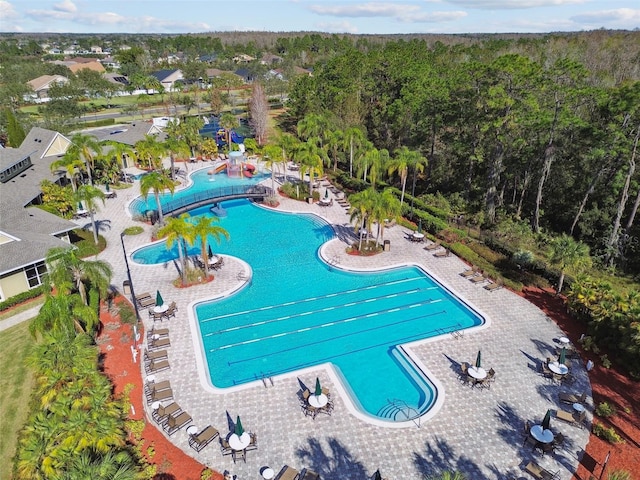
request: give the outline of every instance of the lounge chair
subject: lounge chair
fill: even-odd
[[[146,370],[147,374],[158,373],[165,370],[169,369],[170,367],[168,360],[164,359],[162,360],[156,360],[152,361],[146,366]]]
[[[298,480],[300,475],[297,470],[285,464],[280,471],[274,478],[274,480]]]
[[[167,350],[164,350],[150,351],[146,349],[144,351],[144,359],[146,362],[150,362],[154,360],[168,359],[168,354]]]
[[[559,400],[564,403],[570,404],[579,403],[584,403],[586,400],[586,392],[584,392],[580,395],[578,395],[570,393],[560,393],[559,396]]]
[[[499,289],[503,287],[503,283],[501,279],[496,280],[498,281],[493,282],[493,281],[483,287],[487,290],[490,291],[494,291]]]
[[[437,242],[431,243],[428,245],[424,247],[424,250],[430,251],[439,249],[441,246],[439,241]]]
[[[320,480],[320,475],[314,471],[306,468],[303,468],[299,475],[299,480]]]
[[[190,447],[199,452],[205,447],[214,439],[219,436],[219,432],[213,426],[209,425],[199,432],[195,434],[190,435],[189,442]]]
[[[146,297],[139,300],[138,301],[137,299],[139,308],[143,308],[141,309],[152,307],[150,306],[155,306],[155,300],[151,297]]]
[[[560,420],[564,421],[576,427],[583,428],[583,421],[586,416],[586,411],[583,411],[578,414],[559,409],[556,413],[556,418]]]
[[[545,469],[539,465],[535,462],[531,461],[524,469],[535,478],[539,480],[552,480],[558,478],[559,471],[554,473],[550,471]]]
[[[172,403],[168,405],[163,407],[162,405],[157,409],[152,412],[152,418],[160,425],[164,424],[169,417],[169,416],[176,415],[183,410],[181,408],[176,402],[172,402]]]
[[[154,392],[164,390],[171,388],[170,381],[168,380],[164,380],[166,381],[156,382],[150,382],[146,384],[145,385],[145,394],[150,395]]]
[[[158,401],[173,400],[173,395],[172,390],[173,389],[169,388],[164,390],[154,391],[152,393],[147,399],[148,404]]]
[[[488,280],[480,271],[478,274],[469,278],[470,282],[475,283],[481,283]]]
[[[478,270],[477,267],[473,266],[473,267],[462,272],[460,274],[463,278],[467,278],[477,274]]]
[[[151,294],[149,292],[145,292],[143,293],[138,295],[137,294],[135,298],[137,302],[141,302],[140,301],[148,298],[152,298]]]
[[[451,251],[445,248],[443,251],[440,251],[433,254],[434,257],[438,258],[442,258],[451,256]]]
[[[167,328],[156,328],[154,327],[147,331],[147,338],[151,340],[152,340],[154,335],[155,335],[159,336],[156,338],[167,337],[169,336],[169,329]]]
[[[163,428],[169,436],[173,435],[174,433],[188,424],[192,422],[192,417],[188,413],[183,411],[176,416],[169,416],[166,423],[164,424]]]
[[[148,348],[151,350],[156,350],[154,349],[170,346],[170,340],[167,336],[166,338],[154,339],[151,340],[148,344]]]

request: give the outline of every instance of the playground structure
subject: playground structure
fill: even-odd
[[[207,173],[212,174],[217,174],[226,171],[227,176],[231,178],[240,178],[245,177],[252,178],[255,173],[255,166],[245,161],[244,153],[239,151],[233,151],[229,153],[229,159],[218,164],[214,168]]]

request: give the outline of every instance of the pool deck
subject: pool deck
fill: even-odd
[[[371,257],[350,256],[344,252],[352,232],[345,209],[336,203],[328,208],[282,198],[278,210],[316,213],[332,224],[340,236],[323,247],[322,254],[330,263],[345,269],[363,270],[415,263],[489,320],[487,327],[467,331],[459,338],[448,335],[410,347],[412,352],[439,382],[445,402],[433,417],[404,428],[387,428],[365,422],[349,411],[332,376],[323,367],[275,379],[265,387],[261,381],[247,388],[225,394],[213,393],[200,382],[188,306],[197,300],[222,295],[242,284],[246,266],[230,257],[209,284],[179,290],[171,284],[178,274],[173,265],[141,266],[129,261],[136,294],[160,290],[166,302],[176,301],[178,308],[176,317],[162,323],[170,329],[169,369],[156,375],[157,380],[170,379],[176,402],[193,417],[193,424],[201,428],[211,424],[226,436],[230,423],[240,414],[244,428],[257,434],[259,449],[248,452],[246,462],[233,463],[231,456],[222,456],[217,439],[198,453],[189,447],[185,428],[170,437],[171,441],[202,463],[220,472],[228,470],[242,479],[259,478],[259,468],[269,465],[277,472],[285,463],[299,470],[306,467],[318,472],[323,479],[368,478],[378,469],[388,479],[420,479],[446,469],[462,471],[470,480],[530,478],[522,469],[532,459],[567,480],[577,468],[578,458],[589,438],[589,431],[552,419],[551,428],[566,435],[564,447],[544,456],[523,445],[523,427],[526,421],[540,422],[547,409],[571,408],[558,402],[559,391],[586,392],[591,403],[591,390],[583,363],[572,359],[571,370],[577,381],[570,387],[554,385],[537,373],[537,362],[553,355],[561,330],[540,309],[505,288],[490,292],[458,275],[469,266],[455,256],[437,258],[422,248],[426,245],[405,240],[406,229],[398,225],[385,229],[384,240],[390,240],[390,250]],[[114,271],[113,283],[120,290],[127,275],[119,235],[125,227],[136,225],[125,212],[126,204],[139,194],[139,181],[131,189],[119,190],[117,198],[107,200],[95,219],[109,219],[112,227],[104,233],[109,246],[97,257],[110,263]],[[313,388],[316,376],[331,390],[335,406],[332,416],[320,415],[314,420],[304,415],[298,401],[299,380]],[[460,362],[474,363],[478,350],[482,349],[483,367],[496,369],[496,380],[489,390],[462,385],[458,376]],[[127,253],[149,242],[151,227],[144,224],[145,234],[124,237]],[[147,330],[152,323],[144,309],[140,314]],[[591,421],[591,404],[587,420]]]

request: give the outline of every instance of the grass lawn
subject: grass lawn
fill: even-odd
[[[17,436],[18,432],[23,425],[29,412],[28,405],[34,384],[34,380],[31,372],[25,365],[25,360],[34,345],[34,341],[28,331],[29,322],[25,321],[0,333],[0,365],[2,365],[2,374],[0,378],[0,437],[0,478],[5,479],[11,478],[12,460],[15,453]]]

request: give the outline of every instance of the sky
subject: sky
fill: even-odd
[[[224,0],[175,0],[171,1],[151,0],[63,0],[57,1],[35,0],[0,0],[0,32],[130,33],[192,33],[234,31],[298,32],[303,31],[362,34],[441,33],[495,33],[522,32],[535,33],[605,29],[623,29],[632,30],[640,28],[640,0],[409,0],[392,2],[370,1],[287,0],[272,1]]]

